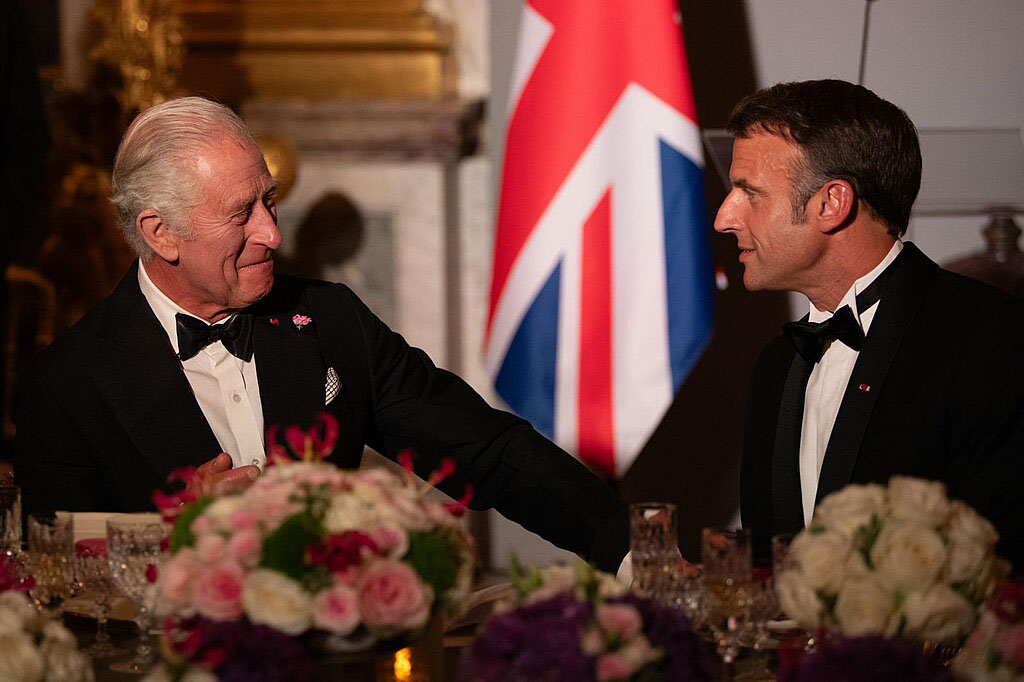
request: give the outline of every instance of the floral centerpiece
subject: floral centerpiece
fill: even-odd
[[[994,592],[974,631],[968,639],[963,649],[953,662],[952,668],[959,679],[971,682],[1024,682],[1024,580],[1002,583]]]
[[[267,471],[244,492],[178,503],[181,496],[155,496],[166,513],[175,517],[168,548],[172,555],[160,573],[156,586],[164,609],[171,613],[165,650],[169,665],[160,675],[177,680],[196,664],[223,679],[257,679],[238,671],[251,668],[253,659],[273,657],[277,677],[264,670],[258,679],[300,679],[309,664],[303,647],[287,640],[302,636],[303,646],[318,638],[329,649],[349,650],[368,647],[378,641],[414,635],[435,615],[455,612],[468,594],[472,572],[472,543],[459,522],[465,504],[435,502],[425,497],[429,486],[412,475],[411,454],[402,454],[404,476],[379,469],[344,471],[322,460],[334,448],[338,424],[327,414],[308,433],[292,427],[285,431],[285,442],[301,459],[292,459],[270,430]],[[454,463],[447,459],[427,483],[435,485],[453,472]]]
[[[94,678],[92,667],[88,659],[78,651],[75,636],[59,622],[47,618],[39,613],[26,593],[33,585],[31,578],[22,577],[19,567],[10,559],[0,552],[0,653],[0,679],[13,682],[91,682]]]
[[[651,682],[662,680],[696,681],[713,679],[699,640],[682,612],[630,594],[610,576],[598,572],[582,561],[577,567],[554,567],[524,573],[513,561],[513,580],[519,597],[514,604],[485,623],[463,663],[460,677],[463,682],[496,682],[518,680],[629,680]]]
[[[954,642],[967,635],[976,622],[979,608],[999,578],[1006,574],[1009,566],[993,554],[998,537],[992,525],[963,502],[949,500],[941,483],[896,476],[886,485],[851,485],[824,498],[816,509],[811,524],[794,539],[790,547],[786,567],[777,578],[776,587],[784,612],[810,629],[824,628],[850,636],[873,634],[896,635],[937,643]]]
[[[952,682],[953,678],[942,664],[927,654],[921,646],[900,638],[889,638],[876,635],[849,638],[840,636],[825,639],[816,646],[814,650],[789,663],[781,663],[777,678],[778,682],[875,682],[882,680],[898,680],[902,682]]]

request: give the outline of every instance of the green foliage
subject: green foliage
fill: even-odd
[[[322,540],[324,533],[322,526],[307,510],[289,517],[272,533],[264,541],[260,562],[261,567],[275,570],[299,581],[305,581],[312,570],[305,562],[305,556],[308,546]]]
[[[882,522],[878,515],[873,514],[869,523],[861,526],[855,531],[854,540],[854,545],[863,557],[866,565],[870,568],[874,568],[870,555],[871,550],[879,535],[882,527]]]
[[[459,552],[452,540],[445,533],[437,531],[409,532],[409,548],[402,560],[414,568],[424,582],[432,587],[439,604],[447,604],[450,597],[449,592],[455,585],[459,564]]]
[[[516,554],[513,551],[510,555],[510,581],[516,591],[518,600],[521,601],[529,594],[542,586],[543,582],[540,572],[534,565],[527,569],[523,567]]]
[[[330,486],[326,484],[321,484],[316,486],[305,486],[300,490],[299,494],[291,496],[291,500],[299,502],[309,513],[317,523],[321,523],[330,504]]]
[[[186,506],[178,517],[172,530],[169,541],[169,551],[174,554],[184,547],[192,547],[195,543],[195,536],[191,529],[192,524],[216,498],[210,497],[204,497]]]
[[[819,614],[829,620],[834,620],[834,610],[838,595],[829,593],[819,589],[814,591],[822,608]]]

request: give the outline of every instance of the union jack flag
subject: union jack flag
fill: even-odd
[[[498,216],[489,313],[485,338],[485,363],[499,394],[511,408],[595,470],[611,478],[623,475],[649,438],[710,338],[713,294],[703,182],[703,158],[676,0],[528,0],[525,4],[514,78]]]

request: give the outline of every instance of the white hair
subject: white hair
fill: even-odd
[[[241,145],[259,149],[248,126],[229,107],[200,97],[184,97],[166,101],[147,110],[135,118],[122,139],[117,152],[112,173],[112,201],[116,209],[118,225],[128,244],[144,263],[153,256],[153,252],[136,227],[136,218],[145,210],[154,210],[174,233],[184,238],[191,237],[190,213],[204,199],[196,174],[197,157],[201,149],[227,137],[233,138]]]

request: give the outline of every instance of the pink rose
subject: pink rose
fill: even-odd
[[[623,640],[629,640],[639,633],[642,627],[642,620],[640,614],[634,607],[624,604],[605,604],[597,607],[596,616],[599,626],[606,631],[619,634]]]
[[[232,560],[226,560],[205,568],[196,577],[194,591],[194,600],[197,611],[205,617],[215,621],[234,620],[243,614],[241,598],[245,576],[241,565]]]
[[[356,592],[352,589],[340,584],[335,585],[319,593],[313,600],[313,618],[315,626],[342,635],[347,635],[357,626],[360,620]]]
[[[244,510],[237,510],[230,515],[229,520],[232,530],[239,531],[253,528],[257,525],[258,519],[252,512]]]
[[[207,534],[213,530],[213,522],[209,517],[201,515],[192,522],[191,529],[196,536]]]
[[[370,537],[376,542],[380,552],[394,558],[401,558],[408,550],[408,535],[401,527],[394,525],[382,525],[375,529],[370,533]]]
[[[999,638],[999,647],[1005,659],[1013,665],[1019,668],[1024,668],[1024,624],[1019,624],[1006,630]]]
[[[214,533],[199,536],[196,543],[196,550],[201,559],[209,563],[217,562],[222,556],[224,552],[226,544],[226,540],[218,534]]]
[[[605,654],[598,658],[596,664],[596,677],[598,681],[615,680],[623,680],[627,679],[635,672],[629,667],[615,654]]]
[[[195,550],[188,548],[183,548],[172,557],[164,566],[159,581],[159,590],[162,597],[170,602],[176,607],[182,607],[190,604],[192,597],[192,591],[193,579],[201,566]]]
[[[247,566],[251,566],[255,565],[259,558],[262,547],[262,539],[259,533],[253,528],[248,528],[237,532],[228,542],[227,551],[230,557]]]
[[[433,596],[429,587],[421,584],[415,571],[407,564],[392,560],[381,560],[372,563],[366,568],[358,589],[359,606],[367,626],[388,629],[409,629],[421,627],[428,619]]]

